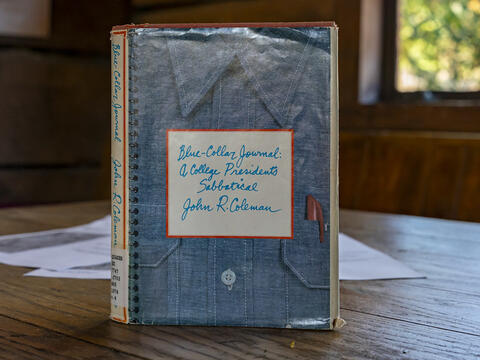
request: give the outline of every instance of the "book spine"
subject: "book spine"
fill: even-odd
[[[129,174],[128,120],[128,83],[128,45],[127,30],[120,30],[111,32],[111,213],[112,217],[111,244],[111,319],[125,323],[129,323],[129,225],[129,182],[128,178]]]
[[[339,199],[338,188],[339,184],[338,167],[339,134],[338,111],[338,27],[330,27],[331,53],[331,68],[330,75],[331,99],[330,110],[331,124],[330,145],[331,161],[330,182],[331,186],[330,193],[330,202],[331,206],[330,213],[330,305],[330,314],[331,328],[336,329],[340,328],[345,324],[344,320],[340,318],[339,291],[339,268],[338,251],[339,215]]]

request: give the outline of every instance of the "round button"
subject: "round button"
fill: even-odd
[[[227,269],[222,273],[221,278],[222,281],[225,285],[230,286],[234,283],[236,279],[236,275],[235,274],[231,269]]]

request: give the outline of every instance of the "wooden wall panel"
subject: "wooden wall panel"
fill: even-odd
[[[406,139],[402,142],[393,142],[387,137],[379,137],[378,139],[373,138],[370,144],[370,149],[367,153],[368,159],[365,163],[367,176],[365,176],[365,187],[360,191],[358,203],[371,210],[377,210],[387,212],[403,212],[409,209],[417,209],[420,197],[421,185],[424,181],[424,175],[421,170],[424,168],[425,158],[425,149],[412,139]]]
[[[137,13],[140,10],[146,11],[150,11],[154,9],[169,7],[174,7],[187,6],[198,5],[204,3],[226,2],[224,0],[132,0],[131,3]],[[246,1],[252,1],[250,0],[243,0]]]
[[[461,192],[457,204],[458,218],[469,221],[480,221],[480,163],[480,146],[476,146],[465,150],[465,161],[462,173]]]
[[[425,213],[432,217],[456,218],[456,214],[458,210],[456,205],[458,202],[463,183],[462,177],[465,164],[465,152],[467,146],[462,143],[443,140],[435,144],[430,159],[428,186],[425,190]]]
[[[363,190],[362,185],[368,175],[367,162],[370,149],[370,142],[363,137],[359,137],[348,133],[341,133],[339,150],[340,158],[339,165],[340,183],[341,205],[342,207],[354,209],[359,208],[360,194]]]
[[[2,116],[0,123],[0,206],[66,201],[109,198],[110,98],[110,56],[109,33],[112,25],[128,22],[129,0],[82,1],[52,0],[51,35],[46,39],[0,37],[0,112]]]
[[[343,117],[343,109],[356,106],[358,103],[358,79],[360,28],[360,13],[361,7],[360,1],[343,0],[334,1],[335,11],[333,19],[339,27],[338,44],[339,92],[340,120],[340,128],[345,120]],[[318,2],[319,6],[322,6],[324,2]]]
[[[480,208],[479,204],[480,194],[480,136],[462,136],[446,133],[370,132],[342,132],[340,136],[340,206],[347,208],[464,220],[480,221]]]
[[[141,11],[141,8],[135,12],[133,19],[135,23],[174,23],[197,22],[244,22],[267,21],[306,21],[333,20],[335,13],[335,2],[332,0],[323,1],[305,0],[298,0],[294,2],[287,0],[249,0],[237,1],[231,0],[229,1],[204,1],[184,2],[180,1],[177,7],[169,5],[163,8],[157,10]],[[158,1],[159,5],[165,1]]]
[[[0,169],[0,198],[3,206],[16,205],[29,205],[43,203],[82,201],[88,199],[105,199],[109,198],[108,188],[104,182],[102,170],[99,168],[78,167],[76,168],[65,168],[53,169],[49,168],[25,169]]]
[[[358,94],[360,73],[359,57],[361,52],[359,37],[362,23],[382,22],[382,11],[370,11],[363,14],[358,10],[362,2],[369,2],[369,6],[381,6],[383,1],[357,0],[341,0],[335,5],[336,15],[334,19],[340,26],[339,38],[340,118],[340,205],[349,208],[476,221],[480,221],[480,156],[479,152],[480,136],[480,102],[467,100],[432,102],[423,101],[409,102],[386,102],[379,98],[375,104],[365,105],[358,103],[363,94]],[[366,39],[366,43],[374,41],[379,41],[377,37]],[[381,63],[376,71],[381,72]]]
[[[480,163],[477,134],[480,130],[480,113],[478,104],[465,102],[457,103],[378,103],[370,105],[359,104],[359,70],[361,21],[381,21],[382,11],[368,12],[362,18],[361,9],[363,0],[313,1],[303,0],[294,2],[281,0],[275,2],[263,0],[234,1],[200,0],[133,0],[135,22],[165,23],[180,22],[290,21],[333,20],[339,25],[339,79],[340,101],[340,188],[341,206],[348,208],[480,221]],[[470,132],[468,136],[461,136],[455,131]],[[381,6],[382,1],[375,1],[376,6]],[[379,72],[382,64],[376,64]]]
[[[382,103],[363,105],[358,102],[359,57],[361,21],[369,21],[368,17],[361,19],[361,0],[300,0],[293,2],[286,0],[113,0],[98,2],[74,2],[67,0],[53,0],[52,22],[52,36],[47,40],[0,38],[0,87],[3,101],[0,106],[3,119],[0,123],[0,204],[82,200],[108,197],[110,164],[109,157],[109,30],[112,25],[134,21],[138,23],[292,21],[334,20],[339,26],[340,156],[340,205],[348,208],[480,221],[480,113],[478,103]],[[42,182],[47,183],[42,192]]]
[[[105,142],[109,141],[109,121],[110,75],[108,59],[93,59],[66,55],[12,49],[0,51],[0,89],[4,89],[0,106],[0,112],[4,120],[0,122],[0,165],[45,164],[64,164],[99,163],[102,156]]]
[[[127,23],[129,20],[129,11],[130,9],[128,0],[112,0],[92,1],[52,0],[51,21],[51,35],[46,39],[23,38],[9,37],[0,37],[0,44],[7,45],[61,51],[68,51],[76,53],[102,54],[109,55],[109,35],[112,25]]]
[[[372,105],[350,105],[346,102],[340,102],[340,129],[346,131],[385,130],[442,131],[480,133],[480,106],[475,106],[475,103],[467,102],[454,103],[450,102],[426,104],[416,103],[379,103]],[[341,82],[339,83],[345,87],[351,86],[349,83]],[[343,75],[340,71],[340,79]],[[341,94],[343,88],[339,88]]]

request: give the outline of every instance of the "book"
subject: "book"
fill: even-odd
[[[332,22],[295,23],[124,25],[112,28],[112,135],[112,251],[111,318],[119,322],[141,324],[267,327],[313,329],[332,329],[344,323],[339,317],[338,254],[338,158],[337,26]]]

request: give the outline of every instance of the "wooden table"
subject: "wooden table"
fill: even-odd
[[[272,359],[334,358],[359,359],[480,359],[480,224],[395,215],[385,215],[344,210],[341,214],[341,231],[387,253],[418,271],[428,275],[427,279],[376,281],[341,281],[341,315],[349,324],[339,331],[323,332],[281,329],[176,327],[158,326],[127,326],[109,321],[109,282],[105,280],[80,280],[22,277],[28,269],[0,265],[2,284],[0,291],[0,358],[24,359],[71,359],[128,358],[151,359],[174,358],[203,359],[245,359],[249,358]],[[0,210],[0,231],[4,234],[44,230],[86,223],[108,213],[108,204],[104,202],[86,202],[73,204],[4,209]]]

